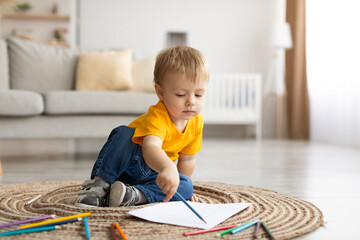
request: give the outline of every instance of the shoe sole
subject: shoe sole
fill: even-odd
[[[89,205],[80,203],[79,203],[75,203],[75,206],[79,207],[88,208],[94,208],[98,206]]]
[[[126,185],[119,181],[115,181],[111,186],[109,197],[109,207],[119,207],[123,200],[126,192]]]

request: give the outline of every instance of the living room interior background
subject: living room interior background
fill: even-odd
[[[202,50],[207,56],[212,72],[217,73],[242,72],[255,72],[262,73],[264,83],[272,60],[272,51],[269,45],[269,34],[273,24],[284,19],[284,0],[274,0],[266,1],[262,0],[248,1],[227,0],[223,1],[207,1],[203,0],[191,1],[171,1],[159,0],[150,2],[141,0],[108,0],[99,2],[95,0],[67,0],[56,2],[38,0],[27,0],[32,6],[31,12],[51,12],[55,2],[56,3],[58,14],[66,14],[70,16],[66,37],[71,47],[77,47],[83,51],[106,49],[116,49],[130,47],[134,49],[134,58],[139,59],[154,55],[161,49],[169,44],[169,36],[182,36],[186,43]],[[341,137],[337,132],[331,136],[324,134],[325,130],[320,130],[318,120],[312,119],[313,132],[316,140],[337,142],[341,138],[343,143],[352,144],[358,144],[357,134],[360,128],[356,123],[359,115],[354,109],[356,100],[355,88],[350,88],[350,92],[345,99],[342,91],[337,91],[335,101],[344,103],[352,114],[347,117],[352,130],[346,129],[346,135]],[[263,138],[272,138],[276,137],[276,98],[268,98],[263,118]],[[46,27],[58,24],[61,28],[63,23],[53,22],[44,24],[38,21],[31,21],[22,25],[24,29],[34,28],[33,34],[41,38],[51,38],[53,33],[47,32]],[[308,4],[307,9],[308,13],[316,12],[322,4]],[[310,91],[314,100],[320,95],[319,91],[315,92],[319,87],[314,86]],[[226,132],[227,128],[223,126],[216,126],[215,135]],[[9,31],[1,20],[1,36],[7,35]],[[314,105],[311,113],[313,117],[321,113],[324,117],[325,112],[315,111]],[[237,126],[236,137],[243,132],[243,126]],[[345,15],[339,19],[344,24],[349,23]],[[341,125],[341,120],[336,120],[331,126]],[[348,84],[342,85],[342,89],[355,83],[351,80]],[[315,31],[313,24],[308,23],[309,29]],[[348,9],[356,9],[356,6],[348,5]],[[354,79],[359,77],[349,72]],[[337,7],[335,2],[330,7]],[[355,16],[350,13],[348,17]],[[325,109],[324,103],[321,109]],[[332,86],[336,86],[335,82]]]

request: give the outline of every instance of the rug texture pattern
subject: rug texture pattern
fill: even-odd
[[[148,222],[129,215],[128,211],[144,207],[140,206],[113,208],[82,208],[74,206],[78,191],[81,187],[81,182],[47,182],[43,183],[30,183],[0,186],[0,224],[51,214],[61,217],[90,211],[91,215],[88,219],[92,239],[112,239],[111,230],[111,224],[117,221],[129,239],[180,239],[184,238],[193,239],[215,239],[216,232],[184,237],[183,233],[188,231],[197,230],[192,228]],[[249,202],[253,204],[241,212],[224,221],[220,226],[232,224],[238,224],[257,219],[265,222],[271,230],[276,239],[289,239],[312,231],[323,225],[323,214],[317,207],[310,203],[274,191],[258,188],[220,183],[194,182],[194,193],[202,203],[228,203]],[[82,222],[63,225],[63,229],[39,233],[24,234],[13,236],[10,239],[85,239],[84,227]],[[252,227],[234,236],[225,234],[221,239],[253,239],[254,228]],[[260,229],[258,239],[269,239],[264,230]],[[28,205],[27,202],[40,194],[42,196]],[[8,229],[0,229],[0,232],[16,229],[6,228]]]

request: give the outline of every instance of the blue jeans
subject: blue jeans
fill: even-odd
[[[137,144],[133,143],[131,139],[134,133],[134,129],[127,126],[120,126],[114,129],[113,129],[107,141],[100,151],[98,158],[95,163],[91,175],[91,179],[97,176],[112,184],[117,180],[130,185],[134,186],[143,192],[149,203],[160,202],[164,200],[165,195],[155,182],[158,173],[151,169],[145,162],[142,155],[141,146]],[[193,191],[193,185],[190,178],[183,174],[179,173],[180,183],[177,191],[186,199],[188,200],[192,197]],[[180,199],[176,195],[169,201],[179,201]]]

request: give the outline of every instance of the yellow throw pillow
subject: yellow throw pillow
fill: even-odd
[[[153,75],[156,58],[155,56],[146,58],[133,62],[132,69],[132,77],[134,85],[133,86],[132,90],[136,91],[145,92],[155,92],[153,80]]]
[[[77,66],[76,90],[125,90],[132,87],[132,78],[131,74],[132,62],[132,49],[125,49],[120,51],[104,51],[92,52],[79,55],[78,68]]]

